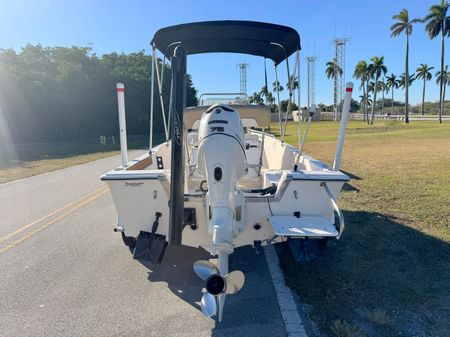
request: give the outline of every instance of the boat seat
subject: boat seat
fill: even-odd
[[[261,143],[256,135],[246,135],[245,141],[245,145],[246,149],[245,150],[247,161],[248,166],[248,170],[247,177],[258,177],[260,174],[260,167],[261,147]]]
[[[198,159],[198,147],[196,144],[194,147],[193,145],[190,155],[190,161],[191,165],[197,165]]]

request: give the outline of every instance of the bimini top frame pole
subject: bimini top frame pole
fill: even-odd
[[[169,227],[169,245],[180,245],[182,240],[182,233],[184,218],[184,181],[185,167],[183,143],[184,143],[184,113],[186,98],[186,52],[182,45],[177,46],[171,59],[172,77],[172,111],[171,116],[172,120],[171,135],[172,142],[171,147],[170,208]]]
[[[290,112],[292,116],[292,103],[293,93],[294,89],[293,89],[295,81],[295,75],[298,63],[299,56],[298,58],[299,51],[297,49],[295,60],[292,79],[291,78],[289,68],[289,63],[287,59],[286,61],[288,78],[289,90],[289,97],[287,109],[286,113],[284,126],[283,139],[284,139],[286,131],[287,125],[287,119]]]
[[[155,57],[155,49],[153,46],[152,51],[152,57],[151,78],[151,88],[150,109],[150,126],[149,147],[149,152],[151,153],[153,146],[153,123],[154,103],[154,84],[155,74],[154,76],[155,70],[155,63],[153,60]]]
[[[279,91],[279,85],[278,76],[277,65],[274,66],[275,80],[277,95],[277,106],[279,122],[279,128],[280,136],[282,139],[283,141],[283,131],[282,124],[281,109],[281,105]]]
[[[156,75],[158,86],[158,91],[160,99],[161,110],[163,119],[166,141],[169,139],[169,131],[167,125],[163,95],[163,89],[161,80],[162,80],[159,73],[159,66],[155,51],[155,47],[153,50],[153,55],[154,55],[153,59],[154,65],[156,69]],[[162,64],[162,67],[164,67],[164,64]]]
[[[301,52],[297,51],[297,58],[298,66],[297,71],[298,69],[298,85],[297,89],[298,97],[298,103],[297,101],[298,108],[297,112],[298,124],[297,128],[299,129],[297,131],[298,135],[298,146],[299,152],[300,154],[301,140],[301,125],[302,121],[301,106],[301,76],[300,68],[301,70],[300,61],[300,53]]]

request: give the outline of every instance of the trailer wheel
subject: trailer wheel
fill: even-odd
[[[124,232],[121,232],[122,238],[123,241],[126,246],[130,248],[134,248],[136,244],[136,238],[132,237],[126,236]]]

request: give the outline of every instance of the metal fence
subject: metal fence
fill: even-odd
[[[410,121],[438,121],[438,115],[427,115],[421,116],[423,115],[410,114],[409,117]],[[394,120],[405,121],[405,115],[399,115],[379,114],[375,114],[374,117],[375,120]],[[334,120],[334,113],[330,112],[321,112],[321,120]],[[349,113],[349,120],[364,120],[364,114],[356,113]],[[442,118],[443,121],[450,121],[450,115],[443,115]]]

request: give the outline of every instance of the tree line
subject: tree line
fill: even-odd
[[[115,88],[116,82],[123,82],[125,86],[127,125],[128,134],[133,135],[149,134],[150,98],[150,85],[152,57],[142,51],[128,54],[111,53],[98,56],[88,47],[46,47],[28,44],[18,52],[13,49],[0,49],[0,125],[0,143],[16,143],[49,142],[86,139],[106,135],[118,135],[117,97]],[[155,83],[154,130],[156,134],[164,131],[159,96]],[[163,101],[168,112],[170,84],[170,67],[164,64]],[[187,96],[187,105],[197,105],[197,92],[188,75]],[[158,59],[159,70],[161,74],[163,63]]]
[[[434,68],[422,62],[415,72],[410,73],[409,68],[409,39],[412,33],[413,25],[420,23],[424,23],[426,32],[430,39],[441,37],[441,55],[440,70],[435,73],[436,82],[439,86],[440,90],[438,116],[439,123],[442,123],[442,116],[444,112],[444,107],[446,91],[446,86],[450,84],[450,73],[448,69],[448,65],[444,65],[445,38],[450,36],[450,18],[447,14],[449,7],[449,3],[445,0],[441,0],[438,4],[432,5],[424,18],[410,18],[408,10],[406,9],[401,10],[400,13],[393,16],[394,24],[390,27],[391,37],[396,37],[404,33],[406,38],[405,55],[405,71],[399,76],[392,74],[386,77],[387,71],[383,56],[375,56],[371,58],[369,64],[364,60],[359,61],[355,68],[353,77],[361,81],[360,87],[363,91],[361,98],[361,104],[364,108],[364,118],[369,124],[373,124],[374,116],[377,103],[377,94],[381,92],[382,98],[381,103],[382,111],[384,107],[385,93],[391,92],[391,113],[394,113],[394,90],[398,88],[404,89],[405,97],[405,122],[409,124],[409,88],[415,80],[422,80],[422,98],[421,113],[424,114],[426,87],[426,82],[431,80],[433,76],[431,72]],[[333,78],[342,74],[342,70],[334,58],[333,61],[327,62],[325,71],[328,78]],[[371,110],[370,117],[368,110],[369,106]]]

